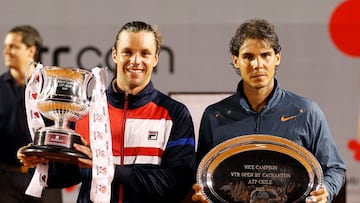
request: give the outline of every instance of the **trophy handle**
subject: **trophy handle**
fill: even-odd
[[[32,61],[30,61],[25,70],[25,76],[24,80],[25,80],[24,82],[25,86],[27,85],[29,80],[27,80],[31,77],[32,73],[30,72],[30,68],[31,66],[35,66],[37,68],[39,63]]]
[[[92,91],[94,88],[96,84],[96,81],[94,75],[91,73],[88,74],[90,75],[85,76],[84,81],[84,83],[86,87],[86,91],[83,93],[87,94],[85,95],[88,101],[90,101],[92,97]]]
[[[93,96],[93,91],[95,87],[99,87],[101,84],[105,84],[108,79],[108,75],[107,72],[108,68],[106,67],[104,68],[99,68],[100,70],[100,78],[96,78],[94,74],[92,72],[92,77],[88,78],[87,83],[87,97],[90,101]],[[103,89],[101,90],[103,91],[107,90],[105,89],[107,88]],[[99,67],[96,67],[93,69],[97,68]]]

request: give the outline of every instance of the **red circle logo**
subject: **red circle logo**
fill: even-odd
[[[332,39],[337,48],[344,53],[352,57],[360,57],[360,13],[359,15],[360,7],[360,1],[354,0],[349,0],[343,2],[336,8],[332,14],[329,24],[329,32]]]

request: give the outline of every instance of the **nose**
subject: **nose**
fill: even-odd
[[[10,50],[7,46],[4,46],[3,50],[3,54],[5,54],[9,53],[9,49]]]
[[[141,56],[138,54],[133,54],[131,58],[130,59],[130,63],[134,66],[138,66],[141,62]]]
[[[261,57],[258,57],[254,58],[254,60],[252,60],[251,64],[253,68],[257,69],[258,68],[263,68],[264,62],[262,58]]]

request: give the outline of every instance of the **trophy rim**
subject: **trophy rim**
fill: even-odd
[[[47,69],[63,69],[70,70],[78,72],[82,72],[92,74],[94,74],[90,71],[85,69],[73,67],[66,67],[60,66],[48,65],[50,66],[45,66],[42,68]]]
[[[323,184],[323,172],[320,164],[314,155],[302,146],[288,139],[274,135],[258,134],[252,134],[248,135],[244,135],[227,140],[219,144],[209,151],[202,159],[198,167],[196,177],[196,182],[202,184],[203,188],[201,192],[209,201],[210,197],[205,193],[204,188],[207,187],[212,193],[212,195],[217,196],[212,185],[211,178],[212,175],[221,162],[232,156],[243,152],[256,150],[273,151],[290,156],[300,163],[307,171],[309,178],[309,184],[315,184],[314,183],[315,175],[319,186]],[[309,194],[312,187],[309,185],[307,190],[300,199]]]
[[[52,66],[51,66],[44,66],[42,69],[43,72],[46,72],[46,74],[44,74],[48,77],[50,76],[64,79],[69,80],[69,79],[83,82],[87,83],[89,81],[85,81],[85,75],[89,75],[92,76],[87,78],[91,78],[90,79],[94,77],[94,74],[90,71],[85,69],[73,67]]]

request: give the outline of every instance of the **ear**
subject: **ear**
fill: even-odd
[[[36,51],[36,47],[35,46],[31,46],[28,48],[29,52],[29,56],[32,60],[36,60],[35,57]]]
[[[232,55],[232,59],[233,65],[234,67],[238,68],[238,64],[237,66],[238,62],[238,57],[234,55]]]
[[[159,54],[156,54],[155,57],[155,59],[153,67],[156,67],[158,63],[159,58]]]
[[[113,46],[112,48],[112,59],[115,64],[116,64],[116,57],[117,55],[116,50]]]
[[[277,53],[279,54],[275,54],[277,55],[275,56],[277,61],[276,64],[276,66],[279,66],[280,65],[281,57],[281,53]]]

